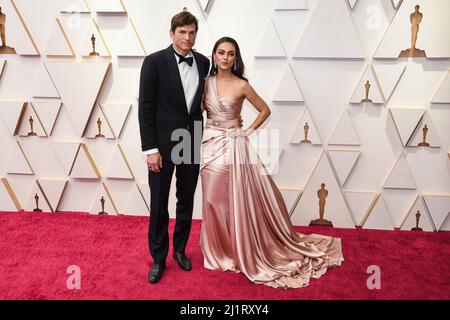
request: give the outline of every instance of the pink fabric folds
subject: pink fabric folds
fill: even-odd
[[[207,81],[203,106],[207,113],[208,119],[202,143],[202,156],[201,173],[203,193],[203,221],[200,242],[206,269],[241,272],[250,280],[258,284],[263,284],[271,287],[296,288],[307,286],[312,278],[320,278],[329,268],[339,266],[344,261],[340,239],[316,234],[306,235],[295,232],[282,196],[279,190],[256,153],[252,148],[247,137],[243,136],[238,121],[242,107],[242,102],[218,97],[215,77],[208,77]]]

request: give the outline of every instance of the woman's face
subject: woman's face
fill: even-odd
[[[227,70],[232,68],[237,59],[235,46],[231,43],[226,42],[219,45],[214,55],[214,58],[217,64],[219,69],[223,70]]]

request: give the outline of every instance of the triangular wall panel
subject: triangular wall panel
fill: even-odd
[[[373,65],[373,69],[377,79],[386,101],[387,102],[389,101],[392,95],[406,68],[406,63],[394,62],[396,63],[385,63],[381,64],[381,63]]]
[[[348,203],[357,226],[361,226],[365,218],[374,204],[377,198],[378,194],[375,192],[345,191],[345,195]]]
[[[72,168],[70,175],[72,178],[85,179],[97,179],[101,177],[100,171],[99,170],[89,150],[85,144],[82,144],[80,148]]]
[[[329,150],[328,152],[332,161],[334,167],[340,183],[342,186],[346,183],[347,179],[355,165],[360,155],[360,151],[348,150]]]
[[[351,9],[353,9],[357,1],[358,0],[347,0]]]
[[[33,97],[42,98],[61,98],[44,64],[41,64],[35,79],[33,93]]]
[[[356,104],[364,103],[366,98],[366,89],[368,92],[368,97],[367,99],[373,101],[370,103],[377,104],[381,104],[385,102],[380,92],[378,82],[374,74],[371,66],[369,65],[366,69],[356,88],[350,101],[351,103]]]
[[[14,0],[0,0],[0,5],[2,13],[6,16],[5,30],[6,36],[6,46],[13,48],[18,55],[27,55],[36,56],[41,55],[32,37],[30,32],[27,27],[23,18],[20,13],[16,4]]]
[[[56,102],[34,101],[31,104],[39,117],[40,122],[41,122],[47,135],[50,136],[52,132],[57,117],[61,109],[62,103],[57,101]]]
[[[298,225],[307,226],[311,221],[319,218],[319,199],[317,193],[320,188],[323,182],[328,192],[325,205],[324,219],[331,221],[334,227],[345,228],[354,228],[355,226],[351,215],[345,201],[338,182],[335,177],[327,157],[325,153],[323,153],[307,184],[303,193],[291,217],[293,224]]]
[[[272,20],[270,20],[258,45],[255,53],[255,57],[286,57],[286,53],[284,48],[278,35],[275,25]]]
[[[450,231],[450,214],[449,214],[444,222],[441,227],[439,231]]]
[[[83,134],[88,120],[104,82],[111,67],[111,63],[84,63],[62,62],[46,62],[47,68],[62,98],[65,108],[69,114],[80,136]]]
[[[389,230],[394,230],[394,228],[391,216],[382,196],[378,195],[377,199],[376,199],[374,204],[364,221],[362,225],[363,229]]]
[[[207,12],[209,10],[211,6],[210,5],[215,1],[213,0],[197,0],[198,3],[204,12]]]
[[[119,57],[144,57],[148,55],[141,40],[132,21],[130,19],[127,24],[125,29],[120,32],[118,45],[113,52]]]
[[[412,135],[415,129],[418,125],[421,118],[422,118],[425,111],[424,109],[414,109],[394,108],[390,108],[389,110],[400,138],[403,146],[406,146]]]
[[[102,183],[100,190],[92,207],[91,212],[93,214],[98,214],[101,212],[105,212],[109,215],[116,215],[118,214],[118,210],[114,201],[111,196],[111,194],[105,183]],[[104,201],[103,207],[102,204],[102,197]]]
[[[0,181],[0,211],[10,212],[23,210],[23,209],[18,199],[6,178],[1,178]]]
[[[401,154],[394,166],[385,182],[383,187],[389,189],[412,189],[412,190],[416,189],[416,184],[412,175],[405,157]]]
[[[36,182],[45,195],[49,205],[52,212],[56,212],[60,201],[64,191],[67,185],[68,180],[58,180],[44,179],[40,179]]]
[[[434,231],[434,227],[432,221],[425,204],[423,199],[421,196],[417,196],[415,201],[413,205],[406,216],[400,228],[402,230],[406,230],[410,231],[411,229],[416,228],[417,223],[419,228],[423,229],[423,231],[432,232]],[[417,213],[419,214],[418,219],[417,218]]]
[[[355,129],[353,122],[347,110],[345,110],[340,119],[328,143],[330,145],[344,145],[359,146],[361,145],[360,140]]]
[[[102,138],[111,139],[115,139],[114,133],[112,131],[106,117],[105,117],[101,108],[97,108],[94,113],[89,124],[88,124],[86,132],[84,137],[91,139]]]
[[[45,194],[38,184],[34,184],[34,185],[30,195],[29,194],[28,200],[25,205],[24,210],[28,212],[32,212],[36,209],[39,209],[43,211],[41,212],[49,213],[53,212]]]
[[[146,183],[137,183],[137,185],[142,195],[147,206],[148,207],[150,208],[150,188],[148,182]]]
[[[108,168],[106,172],[106,178],[122,179],[133,180],[135,177],[132,171],[128,160],[120,144],[119,144],[116,149],[111,160]]]
[[[290,65],[288,64],[278,85],[278,87],[272,99],[273,101],[280,102],[303,102],[304,100],[303,96],[299,87],[297,81]]]
[[[57,18],[55,22],[46,46],[45,53],[47,56],[66,57],[75,57],[75,52],[71,43],[64,29],[64,27],[60,20]]]
[[[440,148],[440,140],[438,136],[437,130],[430,116],[429,112],[425,112],[415,131],[412,135],[407,145],[407,146],[412,147],[424,147],[420,144],[426,143],[430,145],[428,147],[436,148]]]
[[[436,230],[440,230],[446,218],[450,212],[450,196],[446,195],[422,195],[434,223]]]
[[[121,136],[126,120],[131,108],[131,104],[110,104],[109,103],[100,105],[104,115],[105,115],[110,126],[113,132],[115,137],[119,138]]]
[[[411,27],[410,16],[415,10],[416,5],[420,5],[420,11],[423,15],[422,21],[419,26],[419,31],[415,48],[425,51],[427,58],[446,58],[450,57],[450,42],[443,39],[450,39],[450,29],[442,26],[448,25],[448,12],[450,12],[450,2],[446,0],[434,0],[431,5],[430,1],[424,0],[404,0],[391,23],[376,52],[375,58],[398,58],[402,51],[411,48]]]
[[[139,216],[149,216],[150,210],[138,186],[136,184],[136,186],[132,191],[129,198],[124,212],[126,215]]]
[[[391,2],[394,8],[397,9],[399,8],[403,0],[391,0]]]
[[[294,54],[294,57],[303,58],[349,58],[364,59],[365,55],[359,38],[346,3],[342,1],[319,0],[319,2]]]
[[[12,136],[17,135],[21,122],[23,115],[25,112],[27,104],[26,102],[12,101],[14,102],[0,102],[0,115],[5,125],[8,129],[11,135]]]
[[[383,189],[383,198],[389,211],[391,214],[391,218],[394,228],[400,228],[405,218],[415,201],[418,195],[418,190],[394,189]]]
[[[91,19],[88,26],[87,25],[87,30],[83,37],[82,42],[81,40],[80,54],[85,57],[90,57],[94,50],[93,44],[92,39],[93,41],[92,34],[95,38],[95,52],[99,54],[96,56],[103,57],[110,57],[111,55],[110,51],[96,22]]]
[[[29,161],[25,154],[21,145],[19,141],[16,141],[17,144],[14,145],[13,151],[10,156],[8,165],[5,171],[9,174],[33,175],[35,174]]]
[[[432,100],[432,103],[435,103],[450,104],[450,72],[447,72],[447,73],[444,79],[435,94]]]
[[[55,153],[65,173],[69,175],[71,171],[76,157],[78,153],[81,146],[80,142],[54,142],[52,146]]]
[[[309,140],[311,144],[316,145],[321,145],[322,143],[313,120],[308,110],[306,110],[301,119],[298,126],[295,131],[291,139],[290,144],[302,144]]]
[[[41,137],[47,137],[47,134],[40,120],[39,116],[34,109],[32,105],[28,102],[26,109],[21,118],[21,121],[17,133],[17,135],[24,137],[29,137],[27,136],[33,135]]]

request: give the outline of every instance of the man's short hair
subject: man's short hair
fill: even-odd
[[[194,24],[196,28],[196,31],[198,31],[198,21],[196,17],[188,11],[184,11],[177,14],[172,18],[171,25],[171,31],[174,32],[179,27],[181,27]]]

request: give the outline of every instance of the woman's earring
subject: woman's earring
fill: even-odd
[[[234,72],[238,71],[237,70],[237,62],[235,62],[233,68]]]
[[[217,67],[215,59],[213,59],[213,69],[217,69]]]

